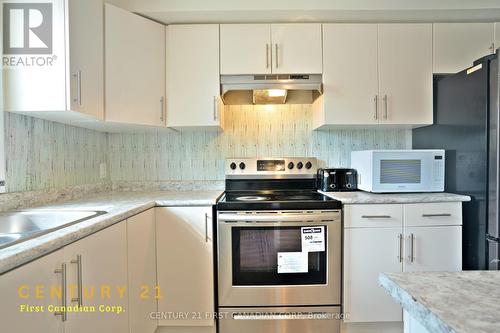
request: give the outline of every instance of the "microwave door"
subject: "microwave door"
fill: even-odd
[[[413,156],[405,159],[404,154],[391,153],[381,157],[374,159],[374,174],[378,176],[374,183],[374,188],[375,192],[406,192],[417,191],[421,188],[422,180],[425,176],[423,173],[423,160]]]

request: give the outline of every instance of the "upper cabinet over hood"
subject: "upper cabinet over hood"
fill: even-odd
[[[221,24],[220,29],[220,58],[221,86],[222,97],[227,91],[242,90],[252,90],[253,104],[285,103],[288,90],[305,90],[321,92],[321,74],[323,70],[322,43],[322,33],[321,24],[304,24]]]
[[[270,74],[322,74],[322,37],[321,24],[222,24],[220,27],[221,75]]]

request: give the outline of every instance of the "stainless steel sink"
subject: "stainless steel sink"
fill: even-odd
[[[0,215],[0,249],[10,246],[15,244],[68,226],[77,223],[93,218],[100,215],[108,213],[104,211],[72,210],[30,210],[28,211],[22,211],[8,214]]]

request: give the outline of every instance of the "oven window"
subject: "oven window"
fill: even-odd
[[[301,252],[301,227],[233,227],[232,231],[233,285],[238,285],[242,286],[251,285],[303,285],[326,284],[327,268],[327,252],[308,252],[308,273],[278,273],[278,252]],[[327,230],[325,225],[325,235],[327,235]],[[326,249],[329,244],[325,244]]]
[[[421,160],[399,159],[392,160],[380,160],[380,184],[419,184],[421,181]]]

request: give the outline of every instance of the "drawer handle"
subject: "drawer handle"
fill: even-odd
[[[367,219],[389,219],[392,217],[388,215],[362,215],[362,218]]]
[[[448,213],[443,213],[439,214],[422,214],[422,217],[426,218],[433,217],[451,217],[452,215]]]

